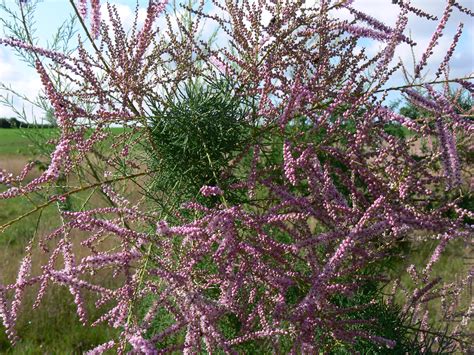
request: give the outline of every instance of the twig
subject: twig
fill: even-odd
[[[61,196],[66,197],[79,192],[100,186],[104,184],[117,182],[142,176],[150,174],[159,171],[157,170],[153,170],[151,171],[147,171],[135,174],[123,176],[117,178],[111,179],[85,186],[74,189],[67,192]],[[26,213],[0,226],[0,233],[2,233],[9,227],[15,223],[21,220],[50,205],[56,201],[54,198],[40,205]]]
[[[425,85],[438,84],[448,83],[455,82],[459,80],[473,80],[474,76],[470,76],[466,77],[460,78],[445,80],[438,80],[416,84],[411,84],[394,87],[384,89],[380,89],[374,92],[376,93],[399,90],[406,88],[417,87],[421,87]]]

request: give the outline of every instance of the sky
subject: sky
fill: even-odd
[[[451,62],[451,76],[455,77],[467,74],[472,76],[474,72],[474,19],[461,13],[455,9],[442,38],[429,62],[428,71],[428,77],[436,70],[437,66],[443,59],[460,22],[464,22],[464,31]],[[27,67],[17,56],[11,48],[0,46],[0,82],[11,87],[28,97],[36,97],[41,87],[39,77],[33,69]],[[68,0],[43,0],[38,3],[35,18],[40,44],[45,45],[52,36],[60,24],[73,12]],[[397,6],[392,4],[392,0],[355,0],[353,4],[355,8],[368,14],[389,25],[394,25],[398,16]],[[416,58],[420,58],[429,41],[437,25],[437,21],[429,21],[410,15],[408,27],[413,39],[418,45],[415,49]],[[133,21],[136,0],[110,0],[111,3],[116,5],[125,27],[129,27]],[[445,0],[412,0],[412,5],[441,18],[446,2]],[[409,46],[398,48],[396,55],[412,69],[412,54]],[[15,103],[18,110],[24,107],[29,118],[43,114],[16,99]],[[143,21],[146,15],[146,8],[147,0],[139,0],[139,20]],[[366,46],[370,55],[378,51],[378,45],[368,41],[362,44]],[[12,109],[0,105],[0,117],[8,117],[13,115]],[[460,4],[474,11],[474,0],[457,0]],[[11,7],[16,6],[16,0],[0,0],[5,5]],[[390,84],[399,85],[404,83],[400,76],[392,80]],[[271,20],[264,15],[262,22]],[[0,9],[0,17],[4,18],[5,14]],[[5,36],[5,32],[0,30],[0,36]],[[0,91],[0,94],[6,95],[6,91]],[[102,6],[105,7],[105,1],[101,0]],[[348,13],[341,15],[350,18]],[[211,28],[204,29],[210,32]]]

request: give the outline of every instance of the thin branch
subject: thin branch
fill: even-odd
[[[63,197],[67,197],[76,193],[93,188],[100,186],[104,184],[112,183],[134,178],[150,174],[159,171],[157,170],[153,170],[151,171],[147,171],[135,174],[123,176],[99,182],[89,185],[81,187],[74,189],[62,194]],[[56,200],[52,199],[40,205],[26,213],[0,226],[0,233],[2,233],[9,227],[15,223],[56,202]]]
[[[407,88],[416,87],[421,87],[425,85],[438,84],[449,83],[456,82],[459,80],[473,80],[474,76],[470,76],[466,77],[460,78],[445,80],[438,80],[416,84],[411,84],[394,87],[384,89],[380,89],[374,92],[376,93],[399,90]]]

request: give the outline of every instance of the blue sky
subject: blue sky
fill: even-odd
[[[427,69],[432,73],[444,57],[459,22],[463,22],[465,26],[463,35],[451,62],[451,73],[453,77],[465,74],[473,75],[474,69],[473,55],[474,31],[474,20],[454,9],[453,14],[439,45],[430,60],[431,65]],[[10,86],[29,97],[36,96],[41,86],[38,76],[32,69],[27,68],[23,62],[19,61],[15,54],[10,48],[0,47],[0,82]],[[43,0],[38,4],[35,18],[37,26],[40,43],[44,45],[52,36],[59,25],[68,17],[72,10],[68,0]],[[373,16],[389,25],[394,25],[397,17],[397,7],[393,5],[391,0],[355,0],[353,6]],[[414,54],[419,58],[430,39],[433,32],[437,25],[437,21],[427,21],[411,16],[408,25],[414,39],[418,44]],[[444,12],[445,0],[413,0],[411,4],[439,17]],[[110,3],[117,5],[119,13],[126,25],[132,23],[134,16],[135,0],[126,0],[114,1]],[[401,47],[395,55],[408,64],[412,62],[411,53],[409,47]],[[149,0],[139,0],[140,10],[139,18],[143,19],[146,14],[146,5]],[[474,11],[474,0],[457,0],[463,5]],[[9,116],[13,113],[8,107],[0,107],[0,116]],[[31,110],[30,105],[25,105],[26,111],[31,115],[40,115],[39,110]],[[16,6],[16,0],[0,0],[8,6]],[[372,53],[378,50],[377,45],[367,43],[368,49]],[[393,84],[403,84],[403,79],[399,77],[392,80]],[[22,105],[19,101],[17,106],[19,109]],[[269,21],[264,15],[263,21]],[[4,16],[0,10],[0,16]],[[106,2],[102,0],[103,6]],[[4,36],[1,30],[0,35]]]

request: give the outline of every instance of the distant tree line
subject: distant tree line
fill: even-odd
[[[45,124],[27,123],[19,120],[15,118],[0,118],[0,128],[51,128],[55,126],[52,124]]]

